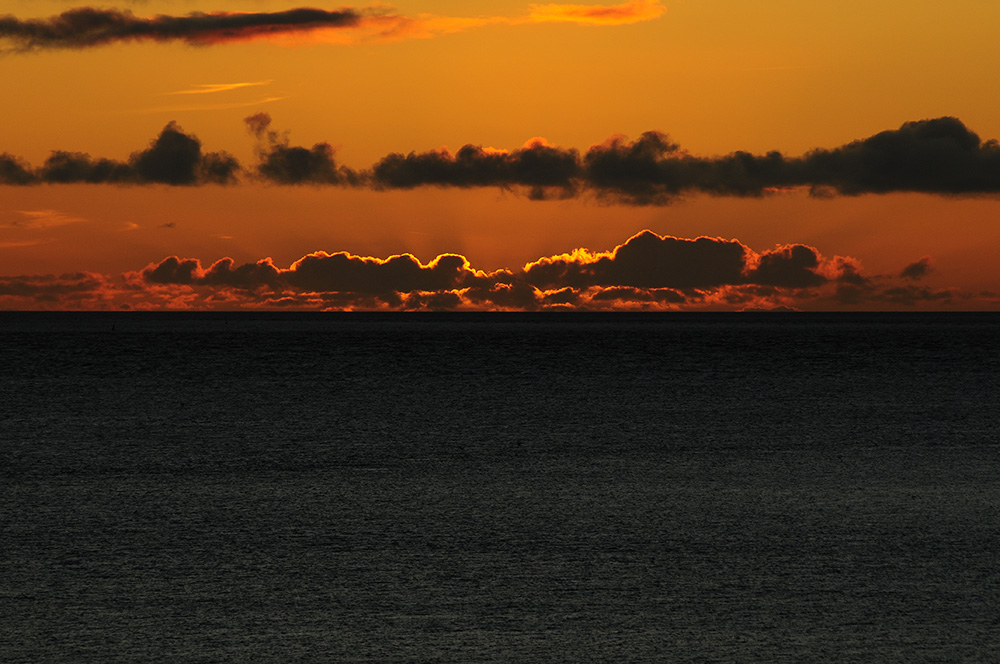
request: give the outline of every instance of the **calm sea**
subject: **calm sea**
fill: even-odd
[[[1000,317],[995,315],[773,314],[700,315],[4,314],[0,326],[0,662],[254,661],[259,662],[1000,661]]]

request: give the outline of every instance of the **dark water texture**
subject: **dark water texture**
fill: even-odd
[[[1000,318],[993,315],[337,315],[19,314],[0,315],[0,662],[222,661],[497,662],[588,661],[999,661],[1000,657],[1000,447]]]

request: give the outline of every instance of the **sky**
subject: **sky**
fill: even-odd
[[[0,207],[0,309],[15,310],[762,310],[997,310],[1000,306],[1000,109],[997,105],[1000,4],[990,0],[805,3],[798,0],[687,0],[557,3],[408,0],[385,4],[318,5],[274,0],[135,0],[87,4],[71,0],[0,0]]]

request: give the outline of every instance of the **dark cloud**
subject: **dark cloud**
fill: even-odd
[[[821,285],[828,280],[816,272],[820,264],[820,257],[814,248],[803,245],[787,245],[761,255],[757,267],[748,274],[747,281],[752,283],[791,288],[804,288]]]
[[[33,183],[35,180],[35,176],[28,165],[21,159],[7,153],[0,153],[0,184],[11,185],[24,185]]]
[[[427,265],[423,265],[414,257],[408,254],[393,256],[385,260],[356,256],[343,252],[332,254],[318,252],[304,257],[294,263],[284,276],[289,284],[301,290],[320,291],[345,291],[367,293],[376,293],[449,290],[480,282],[482,278],[470,268],[468,262],[463,256],[448,254],[439,256]]]
[[[663,237],[649,231],[643,231],[616,248],[610,254],[591,256],[587,254],[560,256],[542,259],[526,266],[525,278],[539,288],[551,288],[565,285],[581,288],[596,286],[629,286],[641,288],[710,288],[724,284],[743,283],[749,250],[738,241],[704,237],[695,239]]]
[[[914,280],[919,280],[930,274],[933,270],[933,262],[931,256],[924,256],[916,261],[908,265],[901,271],[900,276],[907,279]]]
[[[200,283],[211,285],[225,286],[249,290],[254,290],[260,288],[268,288],[275,289],[280,287],[282,282],[279,270],[269,258],[253,263],[248,263],[236,266],[234,260],[227,257],[213,263],[202,275],[199,279]]]
[[[464,303],[460,295],[452,291],[434,292],[417,292],[408,293],[399,308],[410,311],[447,311],[461,308]]]
[[[684,294],[673,289],[647,289],[617,286],[600,289],[591,296],[592,301],[601,302],[605,301],[665,303],[679,304],[684,303],[687,299]]]
[[[793,243],[758,253],[734,239],[670,237],[642,231],[607,253],[579,249],[567,254],[542,258],[518,270],[476,270],[463,255],[443,254],[425,264],[408,253],[381,258],[342,253],[311,252],[283,269],[269,258],[240,264],[226,257],[204,267],[198,259],[173,256],[116,278],[85,273],[54,276],[0,277],[0,308],[120,308],[203,309],[474,310],[789,310],[951,308],[996,308],[994,294],[969,295],[952,288],[934,289],[918,285],[902,274],[865,275],[857,258],[824,256],[813,247]]]
[[[161,284],[190,284],[195,282],[202,272],[200,262],[196,259],[181,259],[175,255],[164,259],[154,266],[148,267],[142,271],[143,278],[150,283]]]
[[[257,139],[258,143],[256,150],[258,159],[256,168],[257,174],[262,179],[279,184],[359,184],[361,179],[359,175],[347,167],[338,166],[334,158],[334,149],[327,143],[316,143],[311,149],[299,146],[290,146],[287,134],[280,134],[270,128],[271,119],[268,113],[257,113],[244,119],[248,129]]]
[[[489,150],[477,145],[465,145],[454,155],[445,150],[404,155],[393,153],[380,160],[372,169],[372,183],[379,188],[410,188],[429,185],[464,187],[498,186],[503,187],[523,186],[530,189],[535,197],[546,197],[545,190],[549,188],[570,192],[575,188],[575,184],[581,173],[579,154],[574,150],[550,146],[541,141],[533,141],[514,151]]]
[[[33,171],[21,161],[7,155],[0,155],[0,183],[24,185],[37,183],[146,184],[193,185],[209,183],[224,184],[234,183],[241,168],[237,160],[226,152],[203,152],[199,138],[185,133],[175,122],[169,122],[146,149],[133,153],[126,162],[103,158],[96,159],[83,152],[53,151],[41,167]]]
[[[208,182],[215,183],[225,183],[233,180],[239,168],[238,162],[231,156],[225,153],[214,153],[202,154],[200,141],[196,137],[185,134],[175,122],[170,122],[146,150],[132,154],[129,162],[139,182],[185,185]]]
[[[817,196],[899,192],[919,192],[941,194],[987,194],[1000,192],[1000,145],[994,140],[984,142],[955,117],[946,117],[905,123],[900,127],[833,149],[818,149],[793,159],[774,151],[761,156],[739,151],[726,156],[706,158],[687,155],[664,134],[649,131],[632,143],[618,137],[591,148],[584,157],[586,186],[601,196],[612,196],[629,203],[667,203],[678,196],[691,193],[733,196],[762,196],[772,190],[806,186]]]
[[[903,191],[943,194],[983,194],[1000,192],[1000,146],[995,139],[984,142],[955,117],[941,118],[904,123],[899,129],[886,131],[832,150],[815,150],[798,161],[802,184],[831,188],[839,193],[849,195]]]
[[[40,310],[90,310],[103,308],[113,289],[109,279],[103,275],[83,272],[56,275],[0,276],[0,308],[11,310],[35,309]]]
[[[300,258],[287,269],[276,268],[270,259],[237,266],[231,258],[220,259],[205,270],[197,259],[181,259],[173,255],[142,270],[140,275],[146,282],[158,284],[196,285],[217,286],[250,290],[265,288],[273,290],[291,289],[302,292],[345,292],[369,295],[383,295],[421,291],[430,292],[458,289],[474,286],[488,286],[495,281],[482,272],[473,270],[465,258],[455,254],[443,254],[425,265],[409,254],[392,256],[386,259],[357,256],[344,252],[333,253],[316,252]]]
[[[662,132],[646,132],[633,142],[617,136],[590,148],[582,157],[575,149],[552,146],[537,138],[510,152],[468,144],[453,154],[447,150],[388,154],[366,170],[356,171],[337,163],[333,147],[324,141],[309,147],[291,145],[286,133],[272,131],[270,115],[259,113],[246,118],[247,127],[256,140],[257,163],[250,170],[254,179],[285,185],[302,184],[370,187],[382,190],[433,186],[466,188],[492,186],[518,190],[537,200],[586,195],[628,204],[665,204],[689,194],[750,197],[806,186],[814,196],[860,195],[869,193],[918,192],[946,195],[984,195],[1000,193],[1000,145],[995,140],[983,141],[957,119],[948,117],[910,123],[837,148],[814,150],[800,157],[787,157],[775,151],[760,155],[738,152],[718,157],[695,157],[683,151]],[[242,171],[236,159],[224,152],[202,153],[199,140],[170,122],[147,149],[134,154],[126,163],[58,150],[36,171],[12,155],[0,154],[0,184],[29,184],[37,182],[142,183],[193,184],[234,182]]]
[[[47,299],[72,293],[91,292],[102,287],[105,283],[103,276],[90,273],[68,273],[60,275],[24,276],[12,277],[0,277],[0,295],[26,296]]]
[[[474,285],[464,290],[465,297],[474,307],[492,309],[510,309],[528,311],[532,311],[540,308],[540,292],[532,286],[523,280],[513,280],[513,275],[507,271],[503,273],[493,273],[489,276],[496,281],[493,283]]]
[[[88,154],[79,152],[53,151],[39,171],[37,179],[49,183],[118,183],[135,181],[135,171],[127,164],[107,159],[92,159]]]
[[[303,8],[274,12],[254,12],[240,13],[218,12],[210,13],[196,12],[183,16],[160,15],[140,18],[127,10],[78,7],[50,17],[35,19],[19,19],[12,15],[0,16],[0,40],[12,43],[15,50],[23,52],[43,49],[66,48],[80,49],[121,42],[147,41],[160,42],[178,41],[196,45],[204,45],[327,28],[351,27],[359,23],[362,15],[350,8],[331,11]]]

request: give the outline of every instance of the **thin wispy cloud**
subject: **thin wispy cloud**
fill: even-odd
[[[19,216],[8,224],[14,228],[28,229],[41,229],[68,225],[85,222],[84,218],[71,215],[61,211],[52,209],[45,209],[41,210],[19,210],[13,211]]]
[[[13,15],[0,16],[0,44],[10,45],[0,52],[26,52],[55,49],[83,49],[119,43],[151,42],[158,43],[177,42],[199,46],[251,41],[273,41],[288,45],[305,42],[364,43],[433,37],[495,24],[568,23],[599,26],[618,26],[659,18],[664,12],[664,6],[656,0],[634,0],[618,5],[530,4],[526,14],[511,16],[454,17],[425,14],[412,17],[398,14],[383,6],[356,8],[347,7],[333,11],[311,8],[300,8],[274,12],[196,12],[185,15],[138,16],[129,10],[80,7],[46,18],[20,19]],[[196,90],[178,94],[193,94],[221,91],[216,89]]]
[[[527,22],[539,23],[546,22],[573,23],[587,25],[624,25],[657,19],[665,13],[665,7],[658,1],[637,0],[617,5],[550,4],[531,4]]]
[[[251,87],[265,86],[271,84],[271,80],[234,83],[198,84],[188,89],[170,92],[164,94],[171,95],[196,95],[211,94],[236,90]]]

